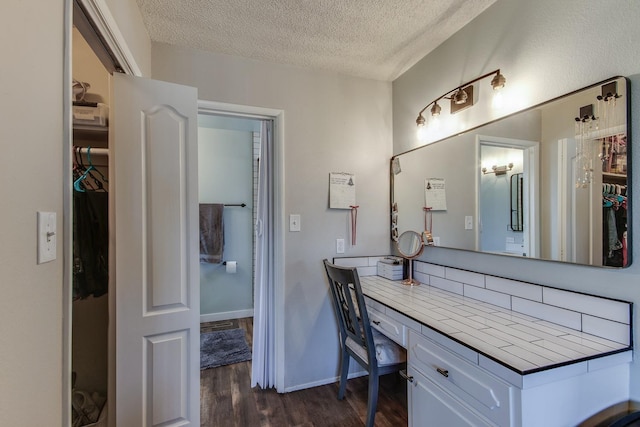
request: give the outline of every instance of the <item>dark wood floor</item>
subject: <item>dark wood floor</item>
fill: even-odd
[[[243,427],[266,426],[281,427],[292,426],[309,427],[313,426],[338,427],[363,426],[366,419],[367,395],[368,380],[366,376],[350,380],[347,387],[346,398],[340,402],[337,398],[337,383],[289,393],[279,394],[273,390],[250,389],[251,361],[201,371],[201,425],[209,427]],[[375,425],[379,427],[399,427],[407,425],[406,382],[392,374],[381,378]],[[252,327],[252,319],[239,319],[239,326],[247,331],[247,341],[251,347]]]

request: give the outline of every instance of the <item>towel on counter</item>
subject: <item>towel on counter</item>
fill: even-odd
[[[221,263],[223,259],[224,235],[223,220],[224,204],[199,204],[199,211],[200,235],[200,262],[213,263]]]

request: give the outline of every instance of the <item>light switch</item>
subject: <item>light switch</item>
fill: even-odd
[[[465,230],[469,230],[473,229],[473,217],[471,216],[465,216]]]
[[[52,261],[56,259],[56,243],[57,237],[56,216],[56,212],[37,212],[37,219],[38,223],[37,230],[37,237],[38,241],[37,250],[37,263],[40,264]]]
[[[302,231],[301,230],[301,218],[299,214],[290,214],[290,224],[289,231],[296,232]]]

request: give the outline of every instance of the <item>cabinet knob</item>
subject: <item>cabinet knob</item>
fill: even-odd
[[[448,377],[449,375],[448,370],[447,370],[440,368],[436,368],[436,371],[445,377]]]
[[[372,323],[376,325],[380,325],[381,322],[380,321],[372,320]]]
[[[405,370],[400,370],[399,373],[401,377],[408,381],[412,383],[414,382],[414,377],[407,374]]]

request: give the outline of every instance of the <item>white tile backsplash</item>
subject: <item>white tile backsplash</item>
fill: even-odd
[[[474,286],[481,287],[485,287],[485,275],[478,273],[467,271],[449,267],[445,267],[445,278],[451,280]]]
[[[628,325],[600,318],[584,314],[582,316],[582,328],[583,332],[624,344],[629,345],[630,343],[630,333]]]
[[[463,295],[463,284],[459,282],[456,282],[439,277],[433,275],[430,279],[430,284],[431,286],[461,295]]]
[[[464,296],[478,300],[496,305],[507,309],[511,309],[511,296],[507,294],[497,292],[474,286],[468,285],[464,285]]]
[[[368,266],[373,266],[377,267],[377,262],[385,258],[384,256],[380,256],[378,257],[368,257]]]
[[[492,276],[486,276],[486,288],[500,292],[540,302],[542,301],[542,286]]]
[[[377,266],[368,266],[366,267],[357,267],[359,277],[360,276],[372,276],[377,275]]]
[[[580,312],[626,324],[630,324],[630,312],[628,303],[582,294],[551,288],[544,288],[543,297],[543,303],[559,307],[575,309],[577,306]]]
[[[581,314],[578,312],[547,305],[537,302],[517,297],[512,297],[512,309],[519,312],[541,319],[555,323],[577,330],[581,330]]]
[[[414,261],[414,267],[417,271],[434,276],[442,278],[445,278],[445,267],[438,265],[416,261]]]
[[[429,285],[430,283],[430,276],[424,273],[419,272],[414,270],[413,274],[413,278],[419,282],[419,283]]]
[[[346,257],[344,258],[335,258],[334,263],[336,265],[344,267],[360,267],[369,266],[369,262],[368,257]]]

